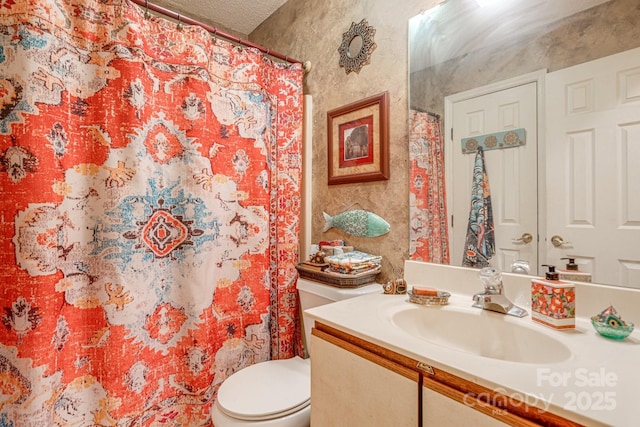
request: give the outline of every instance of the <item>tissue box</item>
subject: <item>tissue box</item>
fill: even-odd
[[[533,279],[531,287],[532,309],[532,319],[537,322],[556,329],[566,329],[575,327],[575,285],[560,281],[544,279]]]

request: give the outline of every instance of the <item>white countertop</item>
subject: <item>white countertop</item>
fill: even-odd
[[[379,294],[366,295],[310,309],[304,312],[315,320],[458,376],[526,403],[589,426],[637,426],[640,421],[640,334],[637,329],[622,342],[598,336],[587,317],[577,317],[575,329],[560,331],[533,322],[531,316],[517,318],[470,307],[472,293],[453,292],[445,286],[437,286],[452,293],[448,306],[438,307],[418,306],[409,302],[407,295],[384,295],[381,290]],[[563,342],[571,351],[571,356],[563,361],[553,363],[535,364],[507,361],[484,357],[438,345],[417,337],[399,328],[392,320],[393,313],[406,309],[407,305],[424,310],[466,310],[472,315],[498,316],[505,321],[515,322]],[[530,312],[530,306],[522,304],[523,296],[519,295],[513,301]],[[464,325],[459,326],[464,334]],[[625,318],[625,312],[619,312]],[[477,291],[477,287],[469,290]]]

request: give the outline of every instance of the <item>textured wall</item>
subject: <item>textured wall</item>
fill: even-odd
[[[408,252],[408,19],[436,4],[440,0],[400,0],[394,1],[354,0],[289,0],[281,8],[250,35],[252,41],[299,59],[312,61],[313,70],[306,76],[305,93],[313,94],[313,241],[343,238],[361,250],[384,255],[383,273],[377,280],[384,281],[395,276],[393,268],[402,266]],[[517,42],[510,51],[501,51],[499,64],[493,71],[486,74],[476,73],[487,66],[469,63],[487,52],[479,52],[413,75],[415,93],[425,93],[425,99],[413,98],[415,105],[440,113],[444,95],[545,67],[551,71],[637,46],[638,34],[637,16],[640,12],[639,0],[615,0],[566,20],[565,24],[539,39],[529,43],[523,51]],[[327,186],[327,145],[326,112],[333,109],[383,91],[390,93],[390,181]],[[378,213],[391,224],[390,234],[368,239],[350,237],[337,230],[322,232],[324,222],[321,211],[336,214],[353,207],[358,207]],[[338,47],[342,40],[342,33],[348,30],[352,22],[358,23],[364,18],[376,29],[375,40],[377,46],[370,63],[359,72],[347,75],[339,65]],[[446,68],[446,73],[434,73],[435,68]],[[544,62],[542,52],[549,55]],[[455,72],[459,79],[451,79]]]
[[[550,24],[536,31],[517,38],[506,40],[498,45],[489,46],[485,48],[415,72],[410,77],[412,98],[410,103],[415,107],[442,114],[446,96],[545,68],[551,72],[631,49],[640,46],[640,2],[636,0],[612,0],[605,3]]]
[[[311,62],[313,68],[305,79],[305,93],[313,95],[313,164],[312,241],[343,239],[358,249],[383,256],[383,271],[377,280],[384,281],[394,277],[393,268],[401,268],[408,255],[408,19],[435,4],[437,0],[406,0],[390,1],[368,0],[290,0],[249,36],[252,41],[297,59]],[[327,111],[379,93],[389,91],[390,103],[389,128],[390,180],[356,184],[327,185]],[[354,238],[334,229],[324,232],[323,210],[334,215],[351,208],[360,208],[372,211],[386,219],[391,225],[391,231],[386,235],[374,238]],[[338,50],[344,32],[348,31],[353,22],[358,23],[364,18],[376,30],[374,40],[377,46],[371,57],[371,63],[363,68],[359,74],[353,72],[347,75],[339,64],[340,56]]]

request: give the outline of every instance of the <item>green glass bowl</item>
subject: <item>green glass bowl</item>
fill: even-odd
[[[626,326],[621,326],[614,328],[605,323],[596,320],[592,318],[591,319],[592,324],[598,333],[604,337],[609,338],[615,340],[622,340],[630,335],[634,328],[634,324],[626,321]]]

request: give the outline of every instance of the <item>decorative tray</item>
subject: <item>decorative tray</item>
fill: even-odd
[[[352,274],[345,274],[327,271],[321,271],[309,268],[300,262],[296,267],[300,277],[316,281],[338,287],[353,288],[367,284],[374,283],[376,277],[381,270],[380,266],[362,273]]]

